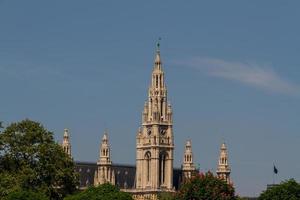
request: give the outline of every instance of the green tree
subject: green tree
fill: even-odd
[[[49,198],[45,195],[41,193],[37,192],[29,191],[24,191],[20,190],[22,191],[16,191],[12,192],[4,198],[6,199],[4,200],[49,200]]]
[[[265,191],[261,193],[258,199],[261,200],[299,200],[300,198],[300,184],[298,183],[293,179],[289,179],[289,180],[282,182],[278,185],[277,185],[270,187]]]
[[[163,193],[159,193],[158,198],[160,200],[174,200],[175,198],[175,194],[174,193],[162,192]]]
[[[90,187],[87,189],[79,193],[67,197],[63,200],[133,200],[130,194],[128,193],[122,192],[116,187],[108,183],[95,187]]]
[[[78,176],[75,172],[75,166],[73,161],[62,149],[60,145],[54,142],[53,133],[48,131],[39,123],[27,119],[20,122],[9,124],[0,135],[0,198],[6,196],[9,192],[20,190],[18,189],[27,190],[38,191],[45,194],[52,199],[61,199],[65,196],[74,192],[78,183]]]
[[[237,198],[234,193],[234,189],[232,185],[228,184],[224,181],[214,176],[211,172],[208,172],[204,174],[199,174],[183,184],[180,188],[176,195],[176,200],[192,200],[190,199],[197,200],[236,200]]]

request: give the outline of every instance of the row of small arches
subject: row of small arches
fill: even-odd
[[[185,155],[185,162],[192,162],[192,155]]]
[[[102,152],[103,157],[104,156],[108,156],[108,149],[103,149]]]
[[[220,159],[222,165],[223,164],[227,164],[227,158],[224,158],[224,157]]]

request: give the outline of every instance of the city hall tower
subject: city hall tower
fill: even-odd
[[[159,46],[158,42],[150,86],[148,92],[148,100],[145,102],[142,114],[142,124],[138,131],[136,138],[136,190],[145,191],[173,191],[173,160],[174,142],[172,124],[173,126],[172,117],[172,109],[170,104],[168,104],[167,95],[167,87],[166,87]]]

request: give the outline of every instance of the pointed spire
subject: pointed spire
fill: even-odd
[[[64,131],[64,137],[67,138],[69,137],[68,129],[65,128]]]
[[[99,160],[98,162],[101,164],[107,163],[108,164],[112,163],[111,162],[110,157],[110,147],[108,138],[108,134],[107,130],[105,130],[103,135],[100,147]]]
[[[158,70],[160,71],[162,70],[161,63],[162,65],[160,54],[160,42],[161,38],[159,38],[156,47],[157,45],[156,49],[155,64],[154,70]]]
[[[107,141],[108,139],[108,134],[106,129],[104,132],[104,134],[102,140],[103,141]]]
[[[101,141],[99,156],[99,159],[97,163],[97,169],[98,173],[95,181],[94,184],[98,185],[101,184],[109,182],[109,183],[114,184],[114,180],[112,180],[112,167],[111,169],[112,164],[110,151],[110,147],[108,139],[108,134],[107,130],[105,130]]]
[[[192,145],[191,140],[187,140],[186,142],[184,155],[182,167],[183,173],[183,180],[190,179],[195,171],[195,166],[193,162],[193,160]]]
[[[184,162],[182,163],[186,164],[193,165],[193,158],[192,147],[191,140],[187,140],[186,142],[185,149],[184,158]]]
[[[191,147],[191,140],[187,140],[186,145],[186,149]]]
[[[63,149],[65,152],[66,153],[70,156],[71,156],[71,145],[70,141],[69,130],[65,128],[64,131],[63,137],[63,141],[62,145]]]
[[[218,165],[216,173],[217,173],[218,177],[224,180],[228,183],[230,183],[230,175],[231,171],[228,160],[228,155],[227,148],[225,143],[224,141],[221,145],[220,151],[219,162],[218,160]]]
[[[221,150],[227,150],[225,142],[223,142],[221,146]]]
[[[156,67],[158,64],[162,64],[161,63],[160,51],[158,50],[156,52],[155,63]]]

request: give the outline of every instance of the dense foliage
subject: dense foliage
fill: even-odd
[[[78,182],[78,177],[75,171],[73,160],[68,155],[64,153],[60,145],[54,142],[53,134],[45,129],[40,123],[29,120],[24,120],[17,123],[13,123],[3,130],[3,131],[0,135],[0,199],[15,191],[23,191],[29,190],[46,194],[51,199],[61,199],[68,194],[72,193],[76,190],[76,186]]]
[[[158,194],[158,199],[161,200],[174,200],[175,196],[175,194],[173,193],[163,192]]]
[[[281,184],[270,187],[260,195],[259,200],[296,200],[300,199],[300,184],[295,181],[294,179],[290,179],[281,183]]]
[[[12,192],[5,197],[5,200],[49,200],[49,198],[45,195],[39,192],[29,191],[15,191],[13,192]]]
[[[132,200],[132,198],[130,194],[128,193],[122,192],[116,187],[108,183],[104,184],[103,184],[97,187],[91,187],[77,194],[66,197],[65,200]]]
[[[233,186],[228,184],[224,181],[214,176],[211,172],[208,172],[204,174],[200,174],[194,177],[183,184],[180,189],[177,193],[175,199],[178,200],[232,200],[236,200],[237,198],[234,193],[234,189]]]

